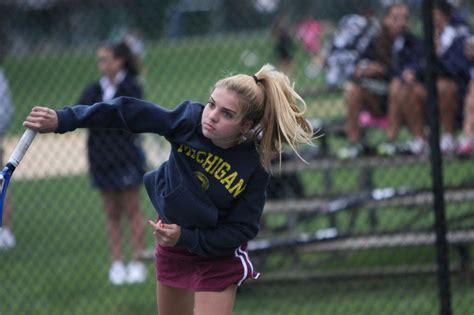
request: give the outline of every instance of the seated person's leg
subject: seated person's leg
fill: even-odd
[[[371,113],[372,116],[377,117],[382,117],[387,113],[383,107],[383,98],[360,87],[361,86],[352,82],[347,85],[345,96],[345,100],[347,108],[347,122],[346,129],[348,138],[351,143],[360,143],[361,139],[361,127],[359,123],[359,115],[363,109]]]
[[[440,144],[441,150],[445,153],[453,153],[455,149],[454,132],[456,113],[458,109],[458,86],[454,80],[447,78],[439,78],[437,82],[439,108],[440,120],[443,131]]]
[[[463,134],[459,141],[459,145],[457,151],[458,155],[471,155],[474,151],[474,80],[470,80],[468,91],[464,101]]]
[[[382,155],[391,155],[399,153],[423,154],[428,152],[428,145],[426,141],[426,137],[424,131],[424,123],[426,91],[422,84],[417,81],[413,81],[409,83],[404,82],[398,78],[394,78],[391,82],[389,87],[388,102],[388,117],[389,123],[387,131],[388,142],[380,144],[377,149],[378,153]],[[413,138],[404,144],[400,144],[396,143],[401,124],[406,123],[408,128],[413,136]]]
[[[360,85],[353,82],[349,82],[346,87],[345,92],[345,102],[347,107],[346,126],[346,131],[348,139],[350,143],[348,147],[340,149],[337,155],[341,158],[348,158],[357,156],[361,154],[363,150],[361,142],[361,127],[359,123],[359,115],[362,110],[367,110],[374,116],[378,117],[383,116],[385,112],[382,106],[382,97],[369,92],[361,87]]]
[[[388,141],[392,142],[396,140],[400,128],[401,120],[401,114],[402,106],[406,98],[406,93],[407,91],[402,84],[401,80],[398,78],[394,78],[390,83],[389,87],[387,107],[388,125],[387,133]]]
[[[403,117],[406,121],[409,130],[413,138],[408,142],[406,147],[410,153],[418,155],[429,153],[429,146],[427,142],[425,131],[425,116],[426,110],[425,106],[426,94],[426,88],[419,82],[414,82],[410,85],[409,89],[407,101],[402,104]]]
[[[465,121],[466,123],[463,130],[466,136],[470,137],[471,139],[474,138],[474,80],[471,80],[470,84],[469,85],[469,89],[465,99],[465,105],[466,109],[465,114]]]
[[[424,129],[425,121],[425,110],[426,90],[422,84],[418,82],[416,82],[411,86],[408,97],[408,102],[404,102],[403,107],[403,115],[407,122],[408,127],[412,135],[416,138],[426,140],[426,137]]]
[[[354,144],[360,142],[361,134],[360,128],[358,120],[359,115],[363,108],[364,97],[362,89],[359,85],[352,82],[349,82],[346,87],[345,92],[346,116],[346,133],[350,143]]]

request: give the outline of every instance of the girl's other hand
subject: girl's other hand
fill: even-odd
[[[47,133],[56,131],[58,124],[58,117],[56,111],[47,107],[35,106],[30,113],[26,118],[23,124],[24,127],[28,128],[41,133]]]
[[[162,246],[169,247],[175,246],[179,239],[180,238],[181,230],[180,226],[173,224],[165,224],[159,219],[156,223],[149,219],[148,224],[153,227],[154,231],[153,233],[157,242]]]

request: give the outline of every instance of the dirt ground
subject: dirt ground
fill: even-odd
[[[34,179],[64,176],[79,175],[87,172],[88,167],[86,145],[87,131],[82,130],[61,135],[55,134],[38,134],[15,172],[14,177],[17,180]],[[156,167],[168,157],[169,151],[169,144],[157,135],[148,135],[143,135],[143,146],[147,159],[147,163],[149,167]],[[3,161],[6,162],[18,141],[20,136],[6,137],[4,140],[4,152]]]

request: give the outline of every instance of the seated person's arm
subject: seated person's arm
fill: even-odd
[[[474,35],[468,37],[465,42],[465,53],[468,59],[472,62],[474,62]]]
[[[386,67],[381,64],[377,62],[366,59],[362,59],[357,65],[354,75],[356,79],[358,79],[362,77],[369,77],[383,75],[386,73]]]

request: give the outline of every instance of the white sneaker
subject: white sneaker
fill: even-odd
[[[350,144],[340,148],[336,153],[339,159],[352,159],[361,156],[364,152],[364,147],[360,144]]]
[[[146,280],[147,276],[147,271],[146,267],[142,262],[136,261],[131,261],[127,266],[127,280],[126,278],[127,283],[142,283]]]
[[[0,250],[5,250],[13,248],[16,244],[16,240],[13,234],[9,228],[0,228]]]
[[[449,155],[454,153],[456,149],[456,143],[454,137],[450,134],[443,134],[440,141],[440,146],[442,153],[447,154]]]
[[[109,270],[109,279],[112,284],[117,285],[121,285],[125,283],[126,281],[127,276],[127,272],[124,264],[120,261],[116,261],[114,262],[113,262]]]
[[[428,154],[429,150],[429,146],[427,142],[426,141],[422,139],[417,137],[417,138],[412,139],[407,142],[407,145],[410,152],[415,155],[423,155]]]

